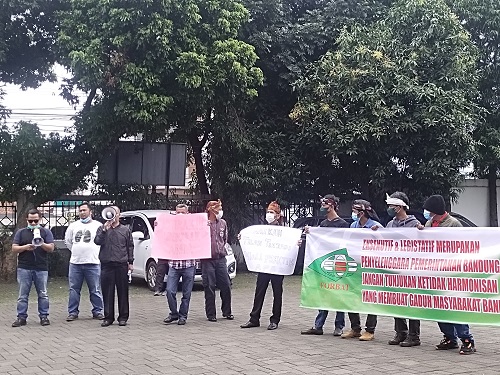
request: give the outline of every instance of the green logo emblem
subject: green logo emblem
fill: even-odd
[[[331,280],[335,281],[335,282],[344,277],[349,277],[357,271],[357,264],[353,258],[348,255],[347,249],[343,248],[332,252],[321,257],[313,261],[309,266],[310,269]]]

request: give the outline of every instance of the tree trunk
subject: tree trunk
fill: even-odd
[[[0,237],[0,278],[5,281],[13,281],[16,279],[17,263],[17,255],[12,252],[12,236],[4,235]],[[20,193],[16,203],[16,219],[17,219],[13,234],[20,228],[26,226],[26,219],[28,210],[34,207],[26,193]]]
[[[489,225],[492,227],[498,227],[498,219],[497,198],[497,189],[496,185],[497,179],[497,165],[490,165],[488,172],[488,194],[489,216]]]
[[[209,190],[204,167],[202,155],[202,149],[206,142],[206,138],[200,141],[197,135],[193,132],[189,132],[188,139],[190,144],[193,151],[193,155],[195,162],[197,182],[200,191],[199,191],[202,196],[209,196]]]

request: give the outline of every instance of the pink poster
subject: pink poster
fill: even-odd
[[[157,216],[152,243],[152,257],[173,260],[202,259],[211,257],[211,250],[210,229],[207,214],[203,213],[189,214],[177,214],[163,213]]]

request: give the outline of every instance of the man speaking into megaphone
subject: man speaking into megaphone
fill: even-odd
[[[126,326],[129,316],[129,284],[128,271],[133,271],[134,251],[134,245],[132,235],[128,226],[122,225],[119,220],[120,216],[120,209],[116,206],[112,206],[103,210],[102,216],[106,221],[97,231],[94,241],[96,245],[101,245],[99,259],[101,263],[101,287],[103,296],[104,310],[104,318],[101,324],[102,327],[106,327],[114,323],[115,317],[114,307],[115,287],[118,297],[118,320],[119,326]]]
[[[41,326],[45,326],[51,324],[48,318],[49,312],[49,300],[47,292],[48,270],[48,264],[47,253],[54,251],[54,239],[51,231],[40,226],[41,215],[37,209],[30,209],[27,215],[27,227],[18,230],[15,235],[12,247],[12,251],[18,254],[18,259],[17,278],[19,285],[19,295],[17,303],[17,319],[11,326],[18,327],[26,325],[27,321],[28,301],[29,293],[34,282],[38,297],[38,309]]]

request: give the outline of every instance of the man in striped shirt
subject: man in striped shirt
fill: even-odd
[[[164,323],[169,324],[176,321],[178,325],[185,325],[186,323],[195,274],[195,259],[191,259],[187,260],[168,260],[168,271],[166,293],[167,300],[170,312],[167,318],[164,319]],[[179,281],[182,276],[182,297],[179,309],[177,307],[176,293],[177,293]],[[180,204],[176,206],[176,214],[188,214],[188,206],[184,204]]]

